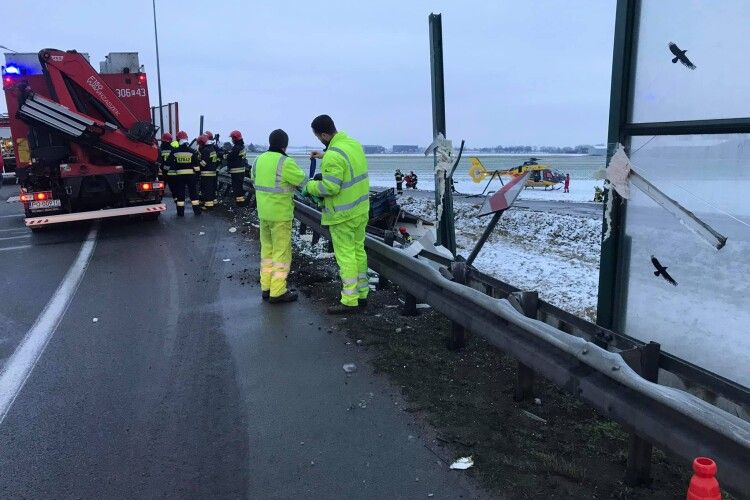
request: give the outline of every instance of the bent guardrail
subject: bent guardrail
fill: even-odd
[[[492,297],[498,289],[501,294],[514,291],[511,286],[470,270],[466,286],[450,280],[437,270],[434,262],[420,256],[414,257],[388,245],[380,238],[368,234],[366,242],[370,267],[420,302],[429,303],[434,309],[465,329],[483,337],[533,371],[586,402],[597,410],[649,442],[690,462],[696,456],[711,456],[720,464],[719,475],[724,485],[731,490],[747,493],[750,489],[750,423],[682,390],[647,381],[632,369],[621,354],[606,349],[636,347],[644,343],[597,327],[588,328],[585,321],[541,301],[536,318],[528,318],[505,299]],[[663,352],[671,364],[680,368],[677,375],[698,378],[694,383],[709,385],[727,398],[737,395],[746,399],[746,389]],[[326,236],[329,232],[320,223],[320,211],[296,200],[295,217],[314,232]],[[565,331],[558,326],[563,325],[573,331]],[[738,404],[748,401],[742,398]]]

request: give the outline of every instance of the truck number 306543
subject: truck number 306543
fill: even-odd
[[[127,88],[118,88],[114,90],[116,90],[116,94],[118,98],[129,97],[146,97],[146,89],[144,88],[131,89]]]

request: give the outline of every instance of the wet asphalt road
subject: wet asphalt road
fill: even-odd
[[[261,302],[257,284],[257,246],[228,231],[230,223],[214,215],[177,219],[171,206],[158,222],[104,221],[97,225],[96,246],[79,286],[46,347],[0,426],[0,498],[428,498],[469,498],[477,495],[462,473],[450,470],[427,448],[422,427],[400,408],[400,399],[384,378],[372,374],[362,351],[339,334],[326,332],[333,322],[320,313],[320,306],[303,299],[296,305],[270,306]],[[4,203],[16,190],[7,185],[0,190],[0,370],[6,371],[8,360],[45,307],[78,254],[90,228],[89,223],[32,234],[23,227],[20,205]],[[347,377],[341,365],[354,361],[360,369]],[[252,279],[245,285],[238,278],[244,268]]]

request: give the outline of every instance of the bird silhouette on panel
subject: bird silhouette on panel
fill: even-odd
[[[651,255],[651,261],[655,268],[654,275],[657,277],[661,276],[669,283],[674,286],[677,286],[677,283],[671,276],[667,271],[667,267],[663,266],[658,260],[655,256]]]
[[[678,61],[688,68],[692,70],[696,69],[696,66],[690,60],[686,55],[687,50],[681,50],[675,43],[671,42],[668,45],[671,52],[675,57],[672,59],[672,63],[677,63]]]

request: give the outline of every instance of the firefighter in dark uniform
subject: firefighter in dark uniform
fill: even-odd
[[[200,171],[200,164],[201,160],[199,154],[189,146],[187,133],[183,131],[179,131],[177,135],[178,146],[172,151],[168,159],[170,172],[173,172],[173,196],[176,202],[177,216],[184,217],[185,207],[186,190],[188,192],[193,210],[195,215],[200,215],[201,211],[200,202],[197,187],[196,176]]]
[[[209,143],[208,137],[204,134],[197,138],[198,150],[202,161],[200,175],[200,184],[201,202],[204,208],[211,209],[215,206],[217,182],[217,170],[220,163],[219,157],[214,145]]]
[[[233,194],[237,205],[242,206],[246,206],[246,197],[243,184],[246,171],[248,166],[246,158],[246,151],[243,139],[240,131],[235,130],[230,133],[232,141],[232,148],[227,155],[227,163],[228,171],[231,176]]]
[[[173,148],[172,144],[173,140],[172,135],[167,132],[161,135],[160,154],[158,161],[160,177],[164,179],[171,194],[173,194],[172,180],[173,176],[169,168],[168,159]]]
[[[397,194],[402,194],[403,192],[403,186],[404,176],[400,169],[397,169],[395,173],[395,178],[397,189]]]
[[[215,136],[211,131],[207,131],[203,133],[208,138],[207,145],[212,146],[216,154],[215,169],[217,172],[221,169],[223,162],[224,155],[224,151],[218,144],[219,136],[217,135]],[[213,197],[214,206],[218,205],[218,185],[219,184],[215,183],[213,192],[214,198]]]

